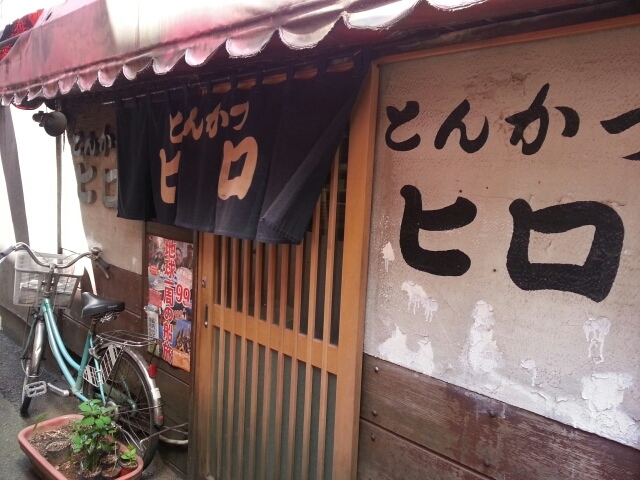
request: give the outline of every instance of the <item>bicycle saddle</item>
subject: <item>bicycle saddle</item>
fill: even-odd
[[[110,312],[120,312],[124,310],[126,304],[122,301],[118,301],[104,298],[89,292],[82,292],[82,311],[81,316],[84,317],[99,315]]]

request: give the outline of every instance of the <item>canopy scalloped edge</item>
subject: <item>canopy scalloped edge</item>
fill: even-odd
[[[488,0],[348,0],[337,1],[323,0],[300,2],[293,0],[270,0],[263,10],[271,9],[271,16],[263,14],[261,19],[250,16],[251,10],[238,7],[239,17],[246,12],[246,18],[238,18],[235,25],[224,24],[224,28],[214,25],[202,27],[197,35],[187,39],[179,38],[148,46],[144,49],[121,51],[115,56],[99,58],[79,66],[64,66],[64,62],[73,63],[63,55],[63,66],[56,65],[54,61],[46,63],[51,70],[29,76],[30,69],[21,75],[12,71],[14,66],[33,65],[34,58],[29,58],[38,48],[38,28],[47,27],[50,35],[57,20],[62,26],[67,15],[74,15],[80,8],[113,9],[118,7],[104,5],[110,0],[75,0],[78,5],[75,10],[67,5],[67,11],[47,21],[50,15],[45,14],[24,39],[18,41],[0,65],[9,62],[5,68],[0,68],[0,97],[1,105],[20,104],[25,98],[31,100],[39,96],[49,99],[69,92],[75,84],[83,91],[89,91],[97,82],[104,87],[111,87],[121,73],[129,80],[134,80],[139,73],[151,65],[156,74],[165,74],[171,71],[182,57],[191,66],[199,66],[207,62],[223,44],[231,58],[241,58],[253,56],[261,52],[276,31],[284,44],[293,50],[313,48],[328,35],[341,18],[349,29],[387,29],[408,15],[422,1],[426,1],[435,8],[452,11],[482,3]],[[92,45],[84,37],[80,39],[87,45],[77,48],[91,49]],[[184,9],[179,3],[171,2],[171,8]],[[123,43],[132,42],[131,38],[115,38]],[[143,26],[153,32],[154,24]],[[81,11],[82,15],[92,15],[91,11]],[[299,11],[298,5],[305,5],[305,11]],[[115,36],[112,31],[98,33]],[[370,4],[375,5],[363,10],[363,5]],[[33,35],[35,39],[34,45],[29,45]],[[61,35],[65,30],[59,30],[54,34]],[[93,38],[105,40],[99,34]],[[147,0],[137,0],[138,4]]]

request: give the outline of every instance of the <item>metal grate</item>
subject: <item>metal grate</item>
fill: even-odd
[[[96,387],[100,387],[109,376],[114,366],[120,357],[122,352],[122,348],[115,344],[110,344],[100,358],[99,362],[100,366],[100,370],[91,365],[87,365],[83,373],[83,378]]]
[[[114,331],[103,332],[95,336],[100,340],[122,346],[137,347],[145,347],[156,344],[160,341],[153,336],[148,335],[127,330],[112,330]]]

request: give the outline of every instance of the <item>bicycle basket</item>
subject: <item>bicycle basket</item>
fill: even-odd
[[[15,305],[40,307],[43,293],[43,283],[48,269],[37,264],[26,251],[19,251],[16,258],[13,302]],[[63,269],[56,269],[54,274],[52,294],[50,299],[53,308],[67,309],[71,305],[76,288],[84,270],[76,264],[76,265]],[[39,255],[45,262],[61,264],[65,262],[66,256],[54,254],[40,254]]]

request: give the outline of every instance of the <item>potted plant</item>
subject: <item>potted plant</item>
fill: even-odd
[[[123,474],[133,471],[137,465],[137,459],[136,448],[132,445],[128,445],[125,451],[120,454],[118,463],[121,468]]]
[[[100,461],[101,457],[109,453],[112,442],[112,435],[116,432],[115,425],[109,415],[113,408],[102,406],[96,398],[84,402],[79,405],[82,418],[74,423],[74,434],[72,438],[72,451],[81,456],[80,467],[81,476],[87,479],[97,478],[101,475]]]
[[[53,465],[56,466],[69,460],[71,455],[71,442],[69,438],[59,437],[48,442],[45,447],[47,460]]]
[[[61,435],[56,437],[52,437],[46,441],[44,449],[47,460],[54,466],[59,465],[70,459],[71,451],[71,441],[69,437]],[[37,417],[33,425],[33,431],[37,432],[38,425],[48,416],[45,412]]]
[[[103,480],[111,480],[120,477],[122,470],[119,464],[119,458],[118,451],[119,445],[117,442],[113,442],[109,454],[101,458],[100,462],[102,470],[102,476]],[[137,466],[137,458],[136,460],[136,468]]]
[[[26,454],[41,478],[49,480],[61,480],[76,479],[82,454],[79,452],[72,455],[70,460],[56,467],[52,465],[45,451],[45,446],[51,439],[61,437],[69,439],[88,434],[88,429],[81,427],[83,419],[90,417],[95,418],[102,416],[109,417],[110,415],[99,415],[95,407],[100,408],[99,404],[86,405],[86,401],[81,408],[82,415],[75,414],[56,417],[46,420],[38,419],[35,425],[31,425],[23,429],[17,437],[21,448]],[[120,459],[118,452],[130,451],[125,446],[114,441],[109,433],[106,441],[108,453],[113,454],[110,465],[103,469],[103,474]],[[143,460],[137,455],[137,468],[132,472],[120,475],[119,480],[134,480],[141,478],[143,467]],[[106,421],[102,419],[103,427],[109,430],[114,430],[110,421],[108,426]],[[90,427],[91,420],[85,420],[85,427]],[[100,452],[103,459],[107,456]]]

